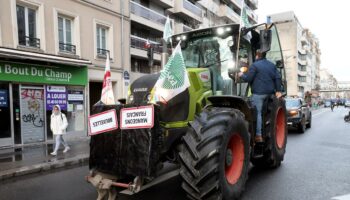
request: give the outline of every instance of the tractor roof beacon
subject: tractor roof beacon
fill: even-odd
[[[248,176],[248,166],[251,161],[256,167],[275,168],[280,165],[284,157],[287,139],[286,113],[285,102],[283,98],[277,99],[273,94],[265,100],[263,112],[263,133],[264,143],[255,143],[253,139],[255,135],[256,119],[256,110],[250,100],[250,85],[237,78],[237,72],[252,63],[257,49],[266,52],[267,58],[274,63],[281,74],[283,94],[287,92],[283,57],[275,24],[262,24],[249,28],[241,28],[236,24],[230,24],[221,26],[192,31],[173,36],[172,40],[175,46],[181,39],[181,49],[190,83],[188,88],[167,102],[157,101],[151,104],[150,97],[154,92],[154,86],[161,74],[146,75],[135,80],[130,86],[126,104],[109,106],[98,103],[94,105],[92,113],[96,114],[107,110],[114,109],[120,122],[118,129],[91,136],[89,166],[92,172],[87,178],[97,189],[100,195],[105,195],[104,190],[109,190],[111,195],[116,195],[115,188],[126,188],[134,193],[179,173],[183,180],[182,187],[190,199],[238,199],[243,190]],[[132,120],[127,123],[137,123],[132,125],[126,125],[124,121],[127,117],[143,116],[142,112],[153,121],[153,126],[141,126],[142,120]]]

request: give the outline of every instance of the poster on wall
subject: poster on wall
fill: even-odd
[[[64,86],[46,86],[46,109],[48,110],[52,110],[54,105],[59,105],[62,111],[63,110],[67,110],[67,96],[66,87]]]
[[[0,92],[0,107],[5,108],[9,107],[8,106],[8,95],[7,90],[5,90],[1,89]]]
[[[69,103],[76,104],[83,104],[84,98],[83,91],[72,90],[68,90],[68,99]]]

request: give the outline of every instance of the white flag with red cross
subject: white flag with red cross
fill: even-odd
[[[113,91],[111,79],[110,64],[110,62],[109,53],[107,53],[106,63],[103,84],[101,96],[101,100],[104,104],[108,105],[112,105],[115,104],[114,96]]]

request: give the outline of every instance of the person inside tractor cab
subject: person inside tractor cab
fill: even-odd
[[[270,95],[275,93],[278,99],[281,97],[281,77],[275,65],[271,62],[266,59],[266,52],[262,52],[258,49],[256,52],[256,59],[254,63],[249,67],[248,73],[239,72],[239,76],[245,81],[249,82],[251,86],[252,92],[251,100],[253,105],[256,106],[257,112],[257,121],[255,141],[258,142],[263,142],[262,131],[262,111],[264,100]]]

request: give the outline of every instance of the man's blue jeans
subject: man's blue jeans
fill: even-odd
[[[264,95],[252,94],[251,100],[253,105],[256,106],[257,112],[257,117],[256,132],[256,136],[261,136],[262,132],[261,130],[262,128],[262,111],[263,105],[265,98],[269,95]]]

